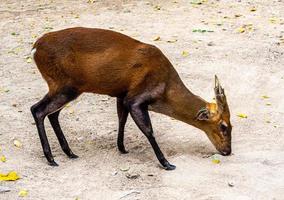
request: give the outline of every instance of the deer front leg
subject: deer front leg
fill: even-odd
[[[57,137],[61,147],[65,154],[70,158],[78,158],[78,156],[74,154],[71,150],[65,137],[59,123],[58,119],[61,109],[57,111],[56,112],[49,115],[48,116],[49,119],[52,127]]]
[[[136,124],[139,128],[144,134],[147,138],[151,145],[155,153],[157,158],[162,166],[167,170],[174,170],[176,167],[168,162],[164,156],[157,143],[154,136],[153,137],[153,132],[151,122],[148,111],[148,107],[147,103],[143,102],[141,102],[141,100],[132,101],[129,106],[130,108],[130,113],[132,117]]]
[[[119,122],[118,134],[117,143],[118,148],[121,153],[124,154],[128,153],[129,152],[125,150],[124,141],[124,130],[127,119],[129,112],[129,110],[125,107],[123,101],[125,100],[122,98],[117,98],[117,111]]]

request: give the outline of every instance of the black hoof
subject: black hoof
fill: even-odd
[[[169,163],[166,163],[163,168],[166,170],[172,170],[176,169],[176,166]]]
[[[69,158],[74,159],[79,158],[79,156],[78,156],[73,153],[72,153],[68,155]]]
[[[47,163],[51,166],[60,166],[54,161],[50,161]]]
[[[118,148],[121,154],[126,154],[130,152],[126,151],[124,147],[120,147],[122,148]]]

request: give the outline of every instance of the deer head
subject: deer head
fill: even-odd
[[[228,106],[224,89],[221,86],[218,78],[215,74],[215,89],[214,87],[216,103],[208,103],[206,107],[201,109],[197,114],[196,118],[200,123],[200,129],[204,130],[210,140],[218,151],[223,155],[229,155],[231,152],[231,135],[232,127],[230,121],[230,114]]]

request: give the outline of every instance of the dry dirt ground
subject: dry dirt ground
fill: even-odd
[[[74,1],[60,0],[27,0],[23,1],[9,0],[1,0],[0,7],[0,139],[1,155],[5,155],[7,159],[6,163],[0,162],[0,173],[6,173],[12,170],[17,171],[22,178],[13,182],[0,182],[1,187],[6,186],[10,188],[10,192],[0,193],[0,200],[10,200],[19,199],[18,194],[21,189],[27,189],[29,194],[21,199],[71,200],[104,199],[177,199],[219,200],[223,199],[262,200],[284,200],[284,138],[283,134],[284,108],[284,42],[284,2],[280,0],[263,1],[225,0],[212,0],[204,1],[200,4],[192,4],[190,0],[162,1],[103,1],[87,2],[87,0]],[[48,166],[42,152],[37,132],[29,109],[31,105],[40,100],[47,91],[47,86],[41,77],[34,63],[29,58],[32,43],[43,33],[74,26],[99,27],[118,31],[159,47],[171,61],[187,86],[195,93],[211,102],[213,95],[213,76],[217,73],[226,91],[232,114],[231,121],[233,125],[233,155],[221,158],[221,164],[214,164],[209,156],[217,152],[202,132],[188,125],[165,116],[152,113],[152,120],[157,140],[170,162],[178,167],[173,171],[166,171],[160,168],[151,148],[143,135],[129,118],[126,129],[126,147],[130,153],[122,156],[116,148],[117,122],[115,99],[109,97],[90,94],[84,94],[63,111],[60,119],[63,129],[73,151],[81,157],[75,160],[68,159],[61,150],[47,120],[46,127],[52,149],[59,167]],[[18,148],[13,145],[14,138],[22,142],[22,147]],[[140,175],[135,179],[126,178],[127,173]],[[238,117],[239,112],[249,116],[243,119]],[[194,29],[214,31],[201,33]],[[160,41],[152,41],[156,36],[160,36]],[[130,168],[126,173],[119,168]],[[270,98],[263,99],[263,94]],[[232,188],[227,183],[233,183]]]

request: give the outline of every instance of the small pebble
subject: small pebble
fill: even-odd
[[[131,168],[128,166],[121,166],[120,169],[122,171],[127,171]]]
[[[207,44],[209,46],[215,46],[215,45],[212,41]]]
[[[137,179],[140,175],[135,173],[131,174],[130,173],[126,173],[126,175],[125,176],[129,179]]]
[[[230,187],[234,187],[234,183],[230,181],[229,183],[228,181],[228,186]]]

